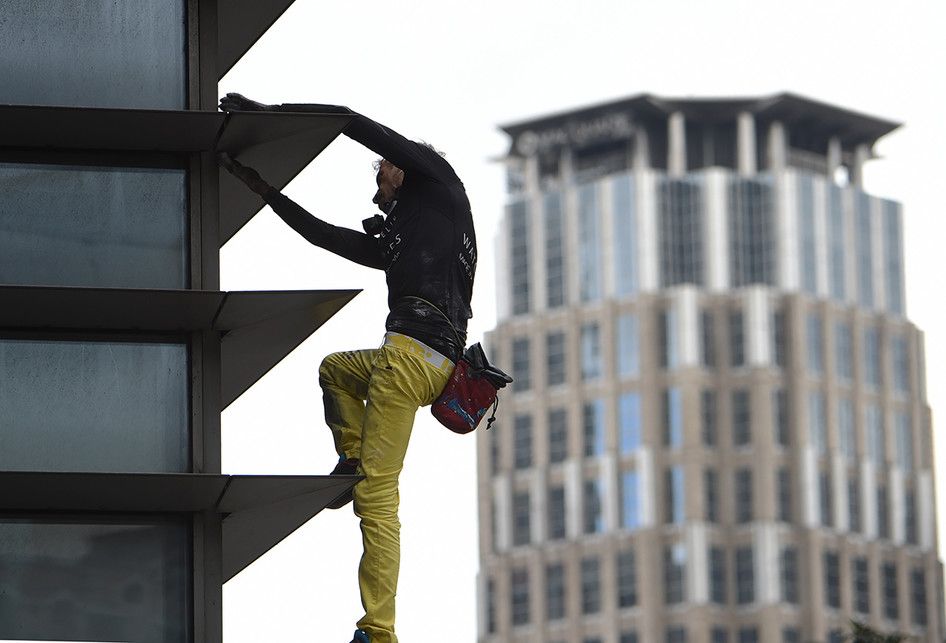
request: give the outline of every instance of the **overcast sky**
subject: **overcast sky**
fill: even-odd
[[[875,0],[693,0],[545,2],[512,0],[473,3],[426,0],[403,2],[298,0],[220,83],[220,94],[235,90],[265,102],[319,102],[344,104],[412,138],[429,141],[444,151],[466,185],[474,210],[480,253],[470,337],[474,341],[495,324],[494,237],[504,200],[502,167],[490,160],[505,153],[508,143],[496,125],[642,92],[671,97],[752,96],[788,91],[906,124],[875,146],[882,159],[871,162],[866,172],[867,191],[904,203],[908,316],[926,333],[928,392],[936,427],[946,410],[946,308],[942,302],[943,205],[946,133],[943,115],[946,5],[942,0],[883,2]],[[223,413],[223,454],[226,473],[312,474],[329,472],[337,459],[323,417],[316,367],[329,351],[379,346],[386,313],[383,273],[356,266],[307,244],[266,208],[222,250],[222,289],[364,289],[363,293]],[[396,627],[403,642],[475,641],[477,551],[475,453],[473,436],[454,436],[420,410],[401,480],[402,563]],[[224,586],[224,630],[228,643],[290,642],[347,643],[361,612],[355,576],[361,548],[359,528],[349,508],[320,515]],[[341,136],[287,187],[286,193],[327,221],[356,228],[373,212],[373,154]],[[940,526],[946,513],[945,473],[937,484]],[[946,467],[946,444],[936,440],[937,466]]]

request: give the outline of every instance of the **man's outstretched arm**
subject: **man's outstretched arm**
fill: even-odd
[[[369,235],[353,230],[332,225],[317,218],[263,180],[255,170],[244,166],[226,154],[220,154],[218,158],[221,165],[237,178],[244,182],[248,188],[260,195],[281,219],[303,237],[311,243],[361,265],[384,270],[385,265],[377,240]]]
[[[446,162],[437,153],[418,143],[410,140],[396,132],[346,107],[326,104],[296,104],[292,103],[269,105],[257,102],[235,93],[229,93],[220,102],[220,108],[225,111],[266,111],[331,113],[352,115],[353,119],[345,129],[344,134],[373,151],[399,168],[407,172],[415,172],[443,182],[449,182],[456,179]]]

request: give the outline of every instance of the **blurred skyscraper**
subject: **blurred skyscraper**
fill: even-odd
[[[499,324],[487,339],[496,361],[517,377],[494,430],[479,433],[480,642],[535,641],[546,643],[839,643],[851,618],[929,642],[944,640],[942,570],[937,554],[930,412],[925,393],[922,333],[905,317],[901,206],[864,192],[862,171],[876,141],[899,124],[789,94],[749,99],[676,100],[644,95],[506,126],[512,144],[507,158],[509,202],[498,240]]]

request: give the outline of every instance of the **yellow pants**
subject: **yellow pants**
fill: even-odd
[[[340,352],[325,357],[319,372],[324,401],[326,421],[332,431],[337,452],[342,457],[360,459],[360,472],[367,477],[354,488],[354,512],[360,518],[364,552],[359,567],[359,585],[365,614],[356,625],[370,634],[371,643],[397,643],[394,631],[396,590],[400,559],[398,507],[399,503],[398,482],[417,409],[432,403],[441,392],[453,369],[454,363],[419,341],[398,333],[387,333],[381,349]]]

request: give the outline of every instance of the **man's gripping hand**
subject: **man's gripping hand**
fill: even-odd
[[[225,112],[240,111],[271,111],[273,106],[254,101],[238,93],[229,93],[220,100],[219,109]]]
[[[257,171],[243,165],[234,159],[227,153],[219,153],[217,157],[219,164],[234,176],[246,184],[249,189],[263,197],[272,187],[265,181],[261,177]]]

